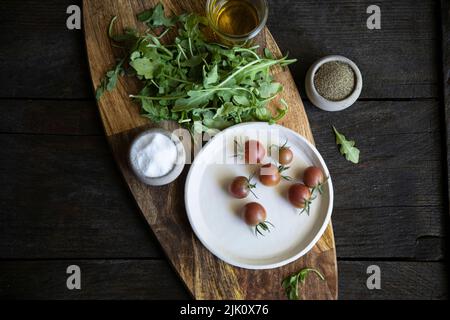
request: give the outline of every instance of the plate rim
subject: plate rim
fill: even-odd
[[[278,124],[269,124],[266,122],[245,122],[230,127],[220,132],[205,144],[194,158],[186,178],[184,194],[185,211],[192,229],[196,237],[207,250],[216,257],[226,263],[236,267],[252,270],[264,270],[282,267],[299,259],[309,252],[313,248],[323,235],[331,220],[334,204],[334,190],[330,173],[328,168],[323,158],[315,146],[299,133],[291,129]],[[311,242],[302,250],[296,254],[286,259],[274,263],[253,265],[255,264],[240,263],[228,258],[217,251],[207,243],[195,226],[188,204],[188,186],[189,182],[192,178],[192,173],[197,165],[196,161],[205,151],[207,147],[219,137],[225,135],[230,131],[234,130],[240,127],[249,126],[253,126],[254,125],[261,125],[265,126],[269,129],[274,127],[289,131],[302,140],[313,152],[325,170],[328,175],[329,198],[327,212],[323,223],[319,230]]]

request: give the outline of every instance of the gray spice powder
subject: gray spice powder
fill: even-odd
[[[355,85],[355,75],[353,69],[346,63],[338,61],[332,61],[324,64],[319,68],[314,77],[314,84],[317,91],[324,98],[331,101],[340,101],[346,98],[354,91]]]

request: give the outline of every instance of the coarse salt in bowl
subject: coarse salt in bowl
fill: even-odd
[[[186,156],[184,146],[178,137],[168,131],[161,129],[150,129],[138,135],[131,144],[129,154],[129,163],[133,172],[142,183],[154,186],[160,186],[168,184],[174,181],[182,173],[186,160]]]

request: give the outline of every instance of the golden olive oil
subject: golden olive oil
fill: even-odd
[[[218,28],[221,32],[233,36],[240,36],[248,34],[258,27],[259,23],[260,23],[257,9],[249,2],[245,0],[229,0],[224,3],[221,8],[217,11],[215,20]]]

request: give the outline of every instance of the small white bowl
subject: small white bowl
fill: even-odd
[[[129,151],[129,164],[133,172],[140,181],[148,185],[155,186],[161,186],[166,185],[172,182],[178,178],[182,172],[186,163],[186,155],[184,147],[182,143],[178,137],[174,134],[166,130],[162,129],[151,129],[143,132],[136,137],[131,144]],[[135,161],[133,161],[134,158],[140,143],[143,143],[143,138],[157,133],[162,134],[170,138],[175,145],[177,149],[177,160],[174,166],[170,172],[163,176],[153,178],[145,176],[142,172],[136,165]]]
[[[361,94],[363,83],[361,72],[355,63],[346,57],[338,55],[331,55],[320,59],[313,64],[308,70],[305,81],[306,93],[310,101],[317,107],[326,111],[340,111],[349,107],[355,103]],[[344,99],[339,101],[330,101],[321,96],[317,91],[314,84],[314,77],[319,68],[324,64],[333,61],[338,61],[346,63],[353,69],[356,78],[356,82],[354,90],[351,95]]]

